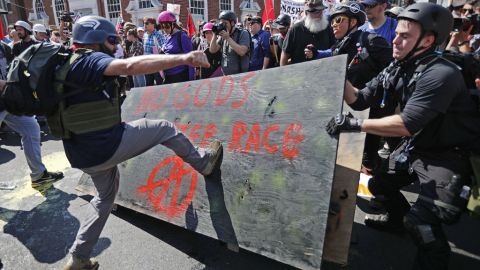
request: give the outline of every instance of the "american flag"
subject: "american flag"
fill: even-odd
[[[117,33],[119,33],[122,28],[122,24],[124,21],[122,15],[121,15],[117,18],[116,29]]]

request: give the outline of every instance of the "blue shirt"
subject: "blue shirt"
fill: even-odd
[[[265,57],[269,58],[271,54],[269,41],[270,37],[270,33],[262,30],[260,30],[257,34],[253,35],[252,38],[253,47],[249,65],[249,71],[261,70],[263,67],[263,62]]]
[[[162,48],[162,51],[166,54],[180,54],[187,53],[192,51],[193,47],[191,40],[184,31],[179,31],[169,36],[168,35],[167,39]],[[182,65],[184,66],[179,66],[164,70],[165,74],[169,75],[173,75],[177,74],[186,70],[190,66]],[[192,70],[189,75],[190,79],[193,80],[194,74],[194,69],[192,66]]]
[[[386,20],[384,24],[380,27],[375,29],[371,28],[369,28],[369,26],[368,22],[358,28],[364,32],[375,33],[381,36],[385,39],[386,39],[390,46],[391,45],[392,45],[393,40],[395,37],[395,32],[397,25],[397,20],[393,19],[389,17],[386,17]]]
[[[155,31],[151,33],[145,33],[144,36],[144,43],[143,41],[144,49],[144,55],[154,54],[154,47],[156,47],[158,51],[160,51],[165,42],[165,36],[161,33],[159,31]]]
[[[66,155],[73,168],[86,168],[98,165],[103,163],[112,157],[120,144],[124,128],[124,124],[119,124],[114,127],[109,129],[76,135],[72,135],[71,139],[64,139],[63,143]],[[73,63],[66,79],[68,81],[75,84],[85,86],[89,85],[96,86],[100,85],[104,82],[112,82],[116,77],[108,77],[103,75],[105,70],[114,58],[106,54],[99,52],[95,52],[83,56]],[[100,91],[91,92],[86,91],[66,99],[67,106],[80,103],[106,99],[105,95]],[[113,97],[113,89],[107,86],[105,90]],[[66,88],[67,94],[70,89]]]

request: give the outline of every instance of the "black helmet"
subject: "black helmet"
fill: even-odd
[[[274,25],[280,25],[286,27],[290,26],[291,24],[291,17],[287,14],[280,14],[274,22]]]
[[[219,16],[219,19],[221,19],[229,21],[236,21],[236,16],[234,12],[232,11],[222,11]]]
[[[442,6],[436,4],[425,2],[413,4],[405,8],[406,9],[397,16],[398,20],[405,20],[414,21],[420,24],[424,33],[429,32],[433,32],[435,36],[435,45],[439,45],[443,43],[447,38],[449,34],[453,27],[453,17],[450,11]]]
[[[362,5],[357,2],[353,1],[347,1],[349,2],[341,3],[335,5],[333,10],[330,14],[330,20],[336,16],[341,14],[346,16],[350,18],[354,18],[357,19],[357,26],[360,26],[364,24],[366,20],[366,14],[363,5]]]
[[[103,17],[97,16],[85,16],[78,19],[73,26],[72,33],[74,43],[83,44],[102,44],[106,41],[108,37],[116,37],[117,35],[115,26],[107,19]]]

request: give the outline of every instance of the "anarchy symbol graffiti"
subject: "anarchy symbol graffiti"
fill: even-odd
[[[168,217],[172,218],[184,213],[193,199],[197,184],[198,174],[194,169],[177,156],[172,156],[165,159],[156,166],[149,175],[146,185],[140,186],[137,190],[141,193],[147,193],[148,199],[156,211],[166,214]],[[190,186],[186,195],[183,199],[179,199],[181,189],[183,182],[190,181]],[[166,167],[171,165],[170,171],[166,178],[156,180],[157,175]],[[170,198],[168,198],[169,190],[173,187],[173,192]]]

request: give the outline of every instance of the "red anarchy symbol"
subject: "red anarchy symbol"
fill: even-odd
[[[165,159],[153,169],[148,179],[147,184],[138,188],[138,191],[142,193],[148,193],[148,198],[156,211],[164,213],[171,218],[175,217],[185,212],[192,200],[196,189],[198,174],[194,169],[177,156],[172,156]],[[189,190],[183,201],[177,202],[179,193],[182,185],[183,178],[191,174],[190,186]],[[166,166],[172,164],[173,165],[167,178],[155,181],[155,178],[160,171]],[[169,202],[163,202],[172,182],[174,186],[173,194]],[[154,192],[157,188],[161,188],[159,193]]]

